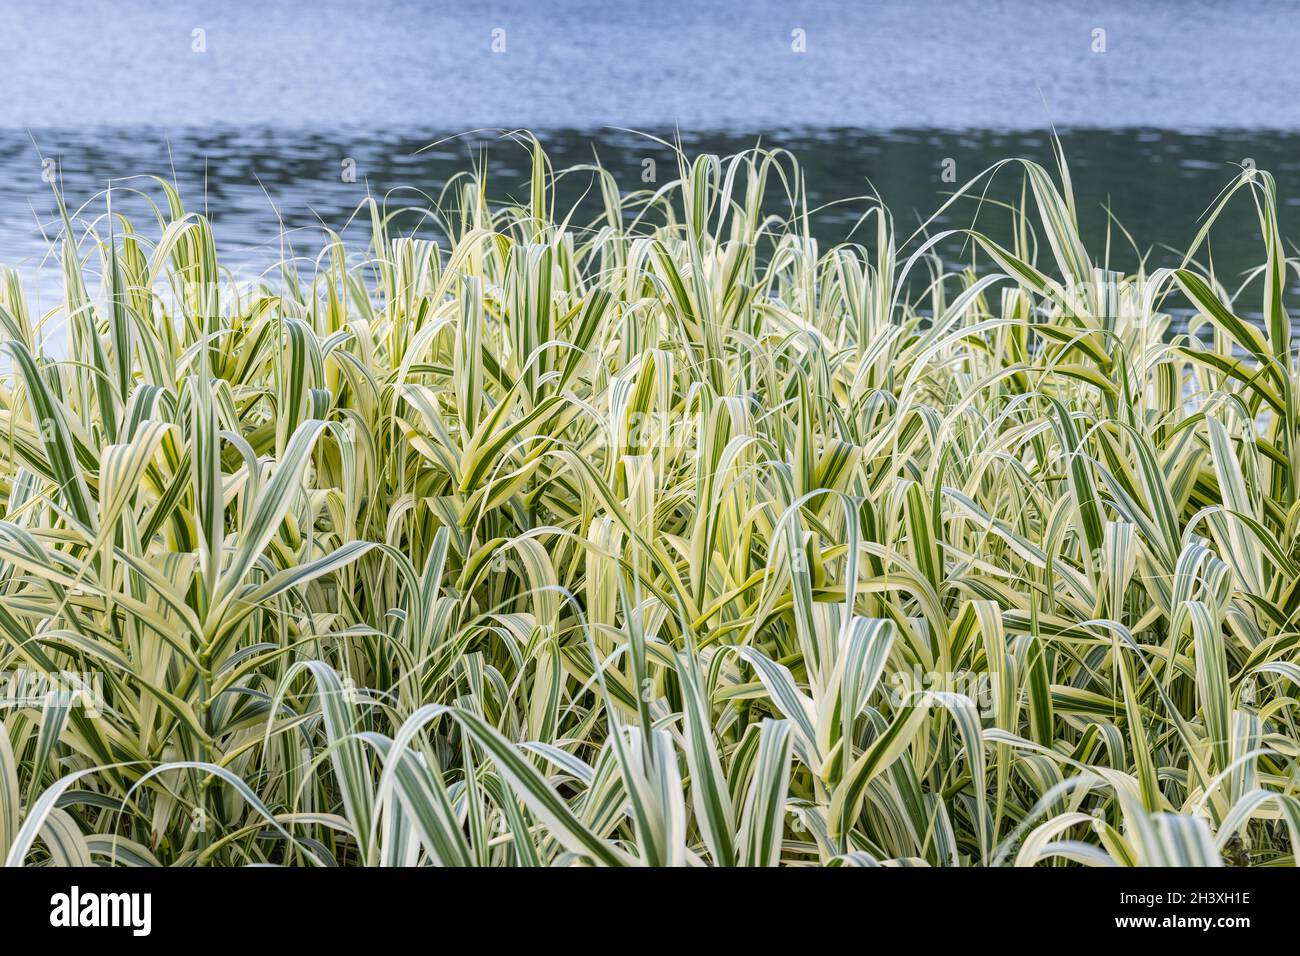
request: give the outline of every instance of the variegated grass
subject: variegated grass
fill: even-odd
[[[63,302],[56,316],[31,316],[15,273],[0,282],[0,335],[10,360],[0,402],[0,667],[102,677],[93,711],[76,685],[8,706],[0,726],[0,843],[10,864],[717,865],[1293,864],[1297,825],[1300,430],[1284,256],[1272,178],[1250,169],[1234,180],[1179,268],[1119,273],[1083,243],[1066,164],[1000,163],[944,206],[970,201],[992,176],[1024,180],[1005,243],[978,231],[896,233],[888,211],[873,205],[855,242],[824,248],[811,236],[797,162],[777,150],[681,160],[678,178],[652,193],[622,194],[609,171],[589,169],[604,210],[592,224],[555,205],[553,170],[535,146],[528,202],[493,206],[477,178],[456,182],[436,211],[441,240],[401,235],[374,201],[370,247],[360,254],[332,235],[313,272],[289,264],[253,288],[227,284],[211,226],[164,183],[162,210],[145,231],[115,215],[63,222]],[[1215,220],[1253,202],[1262,235],[1260,270],[1235,295],[1197,261]],[[947,270],[936,250],[955,237],[975,243],[982,268]],[[42,322],[67,323],[65,354],[39,346]],[[1192,334],[1170,333],[1173,301],[1190,304]]]

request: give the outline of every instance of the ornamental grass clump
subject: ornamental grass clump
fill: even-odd
[[[1300,413],[1283,250],[1272,178],[1248,168],[1225,193],[1179,267],[1119,273],[1082,242],[1066,164],[1001,163],[948,201],[945,214],[965,210],[990,178],[1024,180],[1021,202],[979,214],[1009,229],[896,232],[887,210],[873,204],[852,241],[826,248],[812,237],[797,164],[778,150],[680,161],[678,179],[652,192],[623,195],[608,170],[588,169],[602,209],[592,222],[556,204],[555,176],[535,143],[527,202],[492,204],[479,177],[454,181],[431,214],[438,237],[403,235],[380,202],[367,201],[368,250],[331,235],[312,269],[289,261],[264,281],[229,282],[210,223],[164,183],[156,224],[62,213],[62,304],[36,317],[12,271],[0,283],[0,673],[28,688],[0,710],[0,851],[11,865],[1096,865],[1294,863],[1300,815],[1296,689],[1300,684]],[[1198,258],[1220,214],[1258,215],[1262,266],[1232,295]],[[938,252],[957,240],[973,266],[951,270]],[[42,346],[45,326],[66,326],[61,347]]]

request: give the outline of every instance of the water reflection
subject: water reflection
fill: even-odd
[[[426,206],[452,176],[486,159],[495,196],[526,196],[528,167],[525,151],[511,140],[484,135],[440,141],[437,131],[378,132],[362,128],[294,131],[268,127],[233,127],[184,131],[139,129],[0,131],[0,262],[18,267],[28,278],[58,271],[43,262],[57,218],[50,185],[42,180],[42,159],[55,160],[70,206],[88,205],[87,214],[103,213],[102,189],[115,182],[115,208],[142,220],[146,227],[161,193],[149,175],[175,179],[189,209],[205,210],[214,222],[222,262],[246,273],[267,269],[289,249],[309,257],[319,248],[323,227],[341,231],[360,248],[367,240],[368,220],[349,220],[368,192],[393,206]],[[1246,159],[1275,174],[1285,204],[1281,212],[1283,236],[1291,234],[1300,193],[1300,133],[1225,130],[1197,133],[1150,129],[1097,130],[1062,131],[1085,237],[1095,250],[1104,247],[1110,207],[1152,266],[1174,264],[1198,230],[1202,214]],[[824,243],[842,241],[869,203],[863,200],[827,206],[832,201],[878,192],[895,215],[901,233],[930,215],[956,187],[943,178],[949,168],[960,184],[997,160],[1016,155],[1052,165],[1050,136],[1042,132],[909,130],[879,131],[828,128],[765,134],[762,142],[791,149],[802,162],[811,206],[826,206],[814,217],[813,230]],[[643,188],[644,160],[653,159],[660,184],[675,174],[671,151],[651,139],[617,130],[552,130],[539,133],[557,169],[598,158],[627,189]],[[1245,195],[1216,226],[1209,251],[1216,269],[1225,279],[1258,263],[1263,253],[1254,211]],[[734,133],[683,134],[685,149],[729,154],[753,145],[757,137]],[[1112,266],[1132,269],[1138,257],[1119,233],[1112,233]],[[1008,168],[988,195],[1008,199],[1019,195],[1020,174]],[[980,214],[979,228],[997,233],[1006,227],[1006,213],[987,205]],[[967,226],[973,222],[974,202],[953,206],[944,224]],[[590,182],[575,177],[561,183],[561,202],[576,201]],[[355,163],[355,182],[346,181],[347,162]]]

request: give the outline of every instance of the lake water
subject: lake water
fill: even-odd
[[[1086,233],[1102,236],[1107,203],[1155,263],[1170,261],[1192,239],[1202,213],[1244,159],[1275,173],[1284,199],[1284,235],[1300,222],[1300,86],[1291,63],[1300,44],[1300,10],[1295,3],[1174,2],[1053,4],[1018,0],[951,0],[860,4],[724,0],[713,4],[600,2],[288,2],[234,7],[227,3],[43,2],[7,0],[0,66],[0,260],[39,280],[54,208],[41,159],[54,159],[73,206],[92,200],[109,181],[149,188],[134,175],[176,178],[191,209],[205,207],[214,220],[222,260],[243,270],[263,269],[280,257],[280,221],[298,253],[312,253],[322,223],[338,230],[368,190],[397,204],[417,204],[487,150],[495,185],[516,191],[528,174],[522,150],[488,135],[447,139],[472,128],[537,129],[558,167],[599,157],[629,188],[640,188],[644,159],[656,159],[661,177],[672,168],[666,149],[621,127],[680,134],[689,151],[729,152],[762,142],[789,147],[802,159],[814,203],[879,191],[903,227],[927,216],[953,187],[940,175],[950,159],[961,182],[1007,155],[1050,161],[1049,127],[1059,129],[1071,165]],[[1214,263],[1225,274],[1254,265],[1260,254],[1253,209],[1245,198],[1214,233]],[[866,205],[833,206],[817,218],[816,231],[827,241],[839,240]],[[966,225],[974,208],[961,207],[950,221]],[[356,183],[340,175],[347,160],[356,164]]]

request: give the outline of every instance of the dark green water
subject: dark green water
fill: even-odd
[[[55,160],[70,204],[103,213],[102,189],[116,180],[115,207],[139,217],[149,214],[145,203],[126,189],[133,186],[158,200],[158,187],[145,179],[122,180],[127,173],[175,178],[190,209],[206,209],[215,222],[222,261],[244,272],[263,270],[280,258],[281,218],[295,254],[313,256],[325,225],[364,245],[368,223],[348,220],[368,191],[390,205],[426,207],[450,177],[487,157],[492,192],[500,198],[527,195],[528,157],[512,140],[483,136],[450,140],[426,150],[439,134],[231,127],[199,130],[120,129],[0,131],[0,260],[30,275],[52,271],[50,264],[41,265],[55,221],[50,185],[42,180],[42,157]],[[1070,167],[1084,234],[1098,259],[1104,250],[1108,206],[1154,265],[1175,263],[1198,229],[1203,215],[1241,163],[1249,159],[1278,179],[1284,237],[1300,233],[1300,133],[1253,130],[1186,132],[1140,128],[1063,130],[1060,135]],[[1025,157],[1054,168],[1049,134],[1032,131],[859,130],[831,128],[763,134],[762,143],[790,149],[802,163],[811,207],[879,192],[904,235],[938,208],[957,186],[1002,158]],[[556,169],[599,159],[628,190],[644,188],[645,160],[654,160],[659,184],[676,175],[671,151],[647,138],[609,129],[539,131]],[[1255,210],[1243,192],[1215,227],[1209,253],[1224,280],[1259,263],[1262,253]],[[826,243],[844,240],[869,203],[861,200],[827,206],[813,219],[813,231]],[[682,133],[687,152],[734,153],[759,141],[757,133]],[[988,193],[991,198],[1018,198],[1021,180],[1017,167],[1001,170]],[[971,226],[978,210],[972,200],[953,206],[937,227]],[[1137,256],[1116,231],[1111,242],[1111,266],[1131,269]],[[1005,229],[1008,217],[989,203],[979,214],[978,227],[996,233]],[[561,202],[578,201],[591,179],[575,175],[560,187]],[[345,182],[343,163],[355,162],[356,182]],[[944,170],[952,169],[958,183],[945,182]]]

